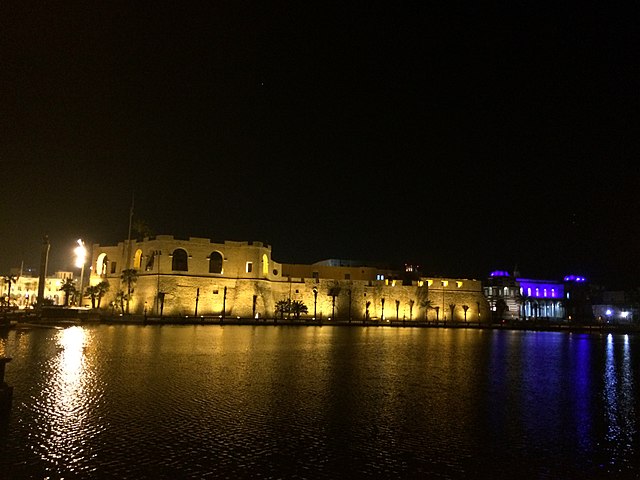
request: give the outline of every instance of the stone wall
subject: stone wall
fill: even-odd
[[[344,279],[345,267],[324,267],[318,270],[324,278],[296,277],[283,277],[281,264],[271,260],[271,248],[258,242],[231,242],[217,243],[204,239],[179,240],[169,236],[160,236],[140,242],[132,242],[130,250],[125,242],[115,246],[93,246],[91,285],[104,280],[110,282],[110,289],[102,300],[102,307],[114,308],[118,291],[126,292],[127,288],[121,280],[121,274],[127,263],[126,258],[130,255],[130,266],[136,267],[137,277],[129,304],[129,313],[156,315],[179,316],[220,316],[224,313],[225,317],[276,317],[276,305],[278,301],[292,299],[304,303],[309,311],[303,318],[312,318],[315,312],[317,318],[358,321],[366,317],[375,321],[415,320],[452,321],[450,305],[454,305],[453,322],[465,322],[464,305],[468,306],[466,320],[472,322],[489,320],[488,305],[483,295],[481,281],[461,279],[422,279],[406,286],[399,281],[370,279],[375,270],[366,271],[368,280]],[[171,253],[177,248],[183,248],[188,254],[189,268],[188,272],[171,271]],[[224,257],[224,268],[221,274],[209,274],[208,257],[212,251],[219,251]],[[118,264],[115,272],[109,267],[105,275],[97,275],[99,259],[102,254]],[[145,268],[147,260],[155,252],[156,256],[152,269]],[[431,309],[421,306],[425,299],[430,301]],[[254,267],[247,273],[246,262],[252,262]]]

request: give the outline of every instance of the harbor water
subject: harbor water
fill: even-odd
[[[8,330],[0,338],[0,355],[13,358],[6,368],[5,381],[14,388],[12,410],[0,433],[0,478],[14,479],[159,478],[262,478],[266,479],[409,478],[465,479],[470,478],[539,479],[640,478],[640,337],[620,334],[397,327],[192,325],[188,326],[92,325]]]

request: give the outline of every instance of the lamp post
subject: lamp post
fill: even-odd
[[[81,269],[80,284],[79,306],[82,307],[83,289],[83,283],[84,269],[86,260],[86,256],[87,252],[85,245],[82,239],[78,239],[77,242],[78,246],[74,250],[76,257],[75,266]]]
[[[315,321],[317,317],[317,299],[318,291],[317,287],[314,286],[313,288],[314,300],[314,313],[313,320]]]

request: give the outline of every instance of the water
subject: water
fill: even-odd
[[[0,353],[14,358],[7,366],[6,382],[14,386],[13,412],[2,434],[0,476],[13,479],[30,478],[311,478],[516,478],[521,479],[640,478],[639,388],[640,340],[635,336],[451,329],[361,327],[217,326],[97,326],[11,331],[0,339]]]

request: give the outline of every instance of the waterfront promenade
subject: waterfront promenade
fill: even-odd
[[[132,314],[114,314],[78,309],[61,309],[54,314],[22,313],[1,316],[4,328],[21,328],[91,324],[123,325],[127,324],[150,325],[242,325],[265,326],[330,326],[353,327],[408,328],[440,328],[540,331],[588,332],[601,333],[621,333],[631,334],[640,333],[640,325],[606,324],[602,323],[582,324],[567,322],[553,322],[546,320],[537,319],[492,323],[494,322],[426,321],[422,319],[388,319],[384,320],[374,319],[315,319],[307,317],[296,318],[292,316],[251,318],[232,316],[209,315],[189,316],[163,316]]]

